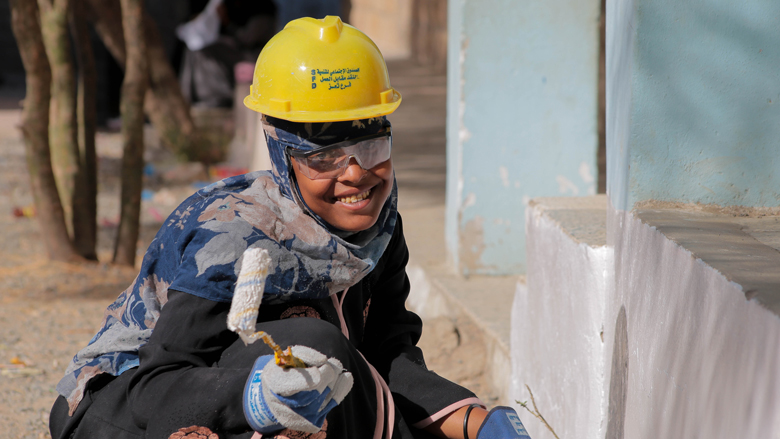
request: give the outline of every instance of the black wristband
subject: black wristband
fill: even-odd
[[[470,414],[471,411],[476,407],[481,407],[477,404],[472,404],[467,408],[463,421],[463,435],[464,439],[469,439],[468,434],[468,421]]]

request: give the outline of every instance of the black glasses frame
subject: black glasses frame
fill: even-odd
[[[286,144],[286,153],[291,156],[305,158],[320,153],[340,148],[351,146],[364,141],[382,137],[390,137],[391,147],[392,147],[392,133],[391,129],[384,129],[377,133],[353,139],[350,139],[320,148],[309,151],[301,151],[294,148],[287,142],[280,142]]]

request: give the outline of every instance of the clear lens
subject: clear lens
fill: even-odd
[[[381,137],[365,140],[345,147],[335,148],[306,156],[300,157],[292,156],[298,165],[298,169],[310,179],[334,179],[340,177],[345,171],[353,156],[363,169],[370,169],[388,160],[391,154],[391,135]]]

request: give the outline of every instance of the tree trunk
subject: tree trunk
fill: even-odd
[[[74,42],[78,68],[77,120],[80,167],[83,171],[84,185],[84,193],[76,196],[83,197],[84,207],[84,218],[74,223],[75,237],[74,243],[77,250],[83,257],[96,260],[97,226],[97,163],[95,145],[96,121],[96,72],[94,56],[87,24],[84,14],[84,0],[74,0],[70,21]]]
[[[192,143],[195,129],[189,110],[189,105],[182,95],[177,78],[167,58],[155,24],[151,17],[144,13],[143,18],[151,81],[145,97],[145,110],[164,143],[180,156],[185,156]],[[89,17],[101,39],[121,67],[125,69],[125,49],[124,36],[116,24],[122,21],[119,0],[87,0]]]
[[[147,54],[144,32],[143,0],[121,0],[123,33],[126,44],[126,66],[121,98],[121,106],[123,147],[121,201],[121,211],[114,256],[114,263],[133,266],[134,264],[138,237],[142,186],[143,154],[144,95],[147,89],[148,77]]]
[[[51,164],[48,132],[51,73],[42,38],[36,0],[10,0],[12,27],[26,72],[26,94],[22,116],[21,128],[25,143],[27,162],[40,230],[49,258],[53,260],[66,261],[79,259],[68,235],[64,212],[59,198]]]
[[[74,69],[71,53],[70,37],[67,24],[70,11],[70,0],[38,0],[41,19],[43,39],[52,74],[49,132],[52,163],[59,193],[66,217],[66,224],[73,236],[74,242],[81,242],[83,238],[83,228],[74,225],[82,224],[87,215],[84,197],[86,177],[81,167],[76,124],[76,103]]]

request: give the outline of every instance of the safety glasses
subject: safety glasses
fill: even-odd
[[[390,159],[392,143],[392,133],[388,130],[375,134],[334,144],[323,148],[305,152],[297,150],[290,146],[286,148],[288,155],[297,163],[299,171],[311,180],[324,179],[336,179],[344,174],[352,158],[364,169],[370,169]]]

